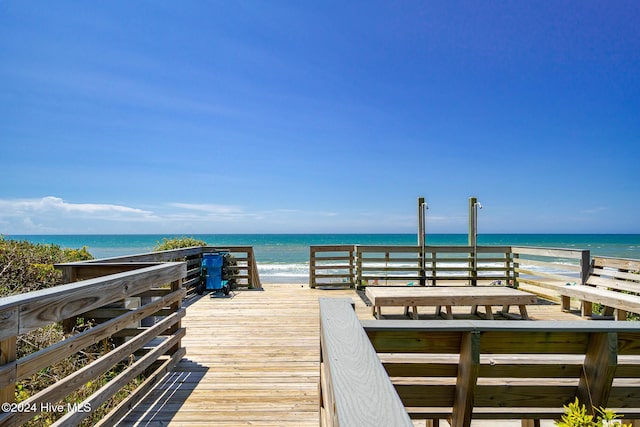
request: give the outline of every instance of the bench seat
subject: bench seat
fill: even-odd
[[[592,315],[592,304],[595,302],[614,309],[614,315],[616,320],[626,320],[627,316],[627,312],[636,312],[640,306],[640,296],[631,294],[626,294],[621,292],[588,285],[571,285],[560,289],[559,292],[562,297],[562,308],[566,311],[570,311],[570,298],[574,298],[582,301],[582,315],[587,317]]]
[[[477,306],[484,306],[486,319],[493,319],[492,306],[501,306],[503,315],[507,313],[510,305],[518,306],[522,319],[528,319],[526,304],[537,304],[537,295],[502,286],[464,286],[436,287],[431,286],[427,287],[368,287],[365,294],[372,304],[372,314],[381,319],[381,307],[399,306],[404,307],[408,315],[408,308],[412,307],[412,319],[418,319],[418,306],[436,306],[436,312],[439,316],[441,306],[446,307],[446,315],[447,319],[453,319],[452,306],[473,306],[473,314],[477,314]]]
[[[564,410],[563,406],[577,399],[588,407],[605,407],[624,417],[624,422],[637,426],[640,415],[640,322],[537,321],[533,322],[512,322],[481,320],[360,320],[347,302],[337,298],[321,298],[321,382],[320,407],[327,425],[341,426],[384,425],[411,426],[406,418],[427,420],[426,426],[436,426],[445,418],[453,427],[469,427],[474,419],[520,419],[523,427],[539,426],[543,419],[558,419]]]
[[[634,260],[626,260],[602,257],[593,257],[589,275],[583,285],[569,285],[558,287],[558,292],[562,299],[562,309],[569,312],[571,297],[582,301],[581,314],[587,317],[592,315],[593,303],[598,303],[604,305],[604,315],[614,315],[616,320],[626,320],[628,312],[640,313],[640,261]]]

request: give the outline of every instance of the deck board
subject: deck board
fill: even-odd
[[[353,290],[346,289],[334,290],[310,289],[307,285],[266,285],[262,291],[239,291],[231,298],[210,298],[207,294],[188,303],[187,314],[181,325],[188,331],[181,344],[187,349],[187,355],[174,370],[155,386],[118,425],[123,426],[209,426],[315,426],[319,425],[318,406],[319,356],[319,297],[352,297],[356,305],[358,318],[372,320],[371,310]],[[530,319],[577,320],[578,316],[561,312],[559,304],[529,306]],[[403,318],[403,308],[389,307],[383,318]],[[436,318],[428,309],[419,314],[421,319]],[[460,317],[474,318],[467,309],[461,308]]]

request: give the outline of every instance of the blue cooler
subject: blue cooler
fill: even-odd
[[[222,280],[222,275],[223,259],[224,253],[204,253],[203,256],[201,266],[201,274],[202,282],[204,282],[204,289],[216,292],[221,291],[226,295],[229,293],[229,287],[226,280]]]

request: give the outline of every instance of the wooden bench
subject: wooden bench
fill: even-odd
[[[436,306],[436,315],[440,315],[440,306],[446,306],[446,315],[447,319],[453,319],[452,306],[473,306],[473,314],[477,314],[477,306],[484,306],[486,319],[493,319],[492,306],[502,306],[501,314],[507,314],[510,305],[518,305],[522,319],[528,319],[526,304],[537,304],[537,296],[532,294],[508,287],[500,286],[466,286],[436,287],[432,286],[424,287],[367,287],[365,294],[372,304],[372,314],[380,319],[382,306],[400,306],[405,307],[405,313],[408,314],[408,307],[412,307],[412,319],[418,319],[418,306]]]
[[[570,299],[575,298],[582,302],[581,312],[583,316],[592,316],[593,302],[604,305],[603,315],[614,315],[616,320],[626,320],[627,312],[640,313],[640,265],[640,261],[616,258],[593,257],[589,274],[584,285],[569,285],[559,288],[559,293],[562,298],[562,308],[566,311],[570,311]]]
[[[589,408],[593,406],[614,409],[628,423],[640,424],[632,420],[640,418],[640,323],[632,322],[537,321],[533,322],[418,320],[377,320],[360,322],[346,300],[325,298],[320,304],[322,364],[321,369],[321,410],[327,425],[409,425],[397,407],[399,400],[410,418],[428,420],[427,425],[438,425],[438,420],[447,418],[453,427],[468,427],[473,419],[521,419],[523,425],[539,425],[540,419],[559,419],[563,412],[563,406],[577,398]],[[371,424],[365,422],[380,416],[381,423]],[[386,375],[380,375],[381,365]]]

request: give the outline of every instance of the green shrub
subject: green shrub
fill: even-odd
[[[177,249],[190,247],[197,246],[205,246],[208,244],[201,240],[196,239],[192,237],[184,237],[163,238],[162,242],[158,241],[154,247],[154,251],[160,251]]]
[[[57,263],[71,262],[94,259],[92,255],[88,252],[86,247],[79,249],[64,249],[57,245],[49,244],[36,244],[25,241],[18,241],[7,239],[0,234],[0,297],[4,297],[51,287],[62,284],[62,273],[52,266]]]
[[[589,413],[585,405],[579,403],[578,398],[576,398],[574,402],[564,406],[564,413],[562,416],[560,421],[556,421],[555,424],[559,427],[603,427],[626,426],[619,421],[620,417],[613,411],[602,408],[595,408],[595,416]]]
[[[94,259],[85,246],[80,249],[67,249],[53,244],[36,244],[25,241],[10,240],[0,234],[0,297],[4,297],[43,289],[62,284],[62,273],[54,268],[54,264]],[[109,340],[102,340],[59,362],[39,371],[17,383],[15,391],[16,402],[21,402],[69,375],[114,348],[114,343]],[[21,358],[61,341],[68,336],[59,323],[53,323],[17,337],[17,358]],[[125,361],[108,372],[85,384],[65,398],[63,402],[50,402],[56,404],[81,402],[107,383],[112,377],[126,367],[130,361]],[[117,395],[110,399],[82,422],[81,426],[90,426],[96,423],[113,407],[134,389],[136,385],[142,381],[142,376],[121,389]],[[22,425],[29,427],[50,425],[65,414],[61,412],[50,413],[42,412]],[[82,319],[78,319],[78,324],[73,334],[89,327]]]

